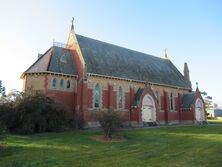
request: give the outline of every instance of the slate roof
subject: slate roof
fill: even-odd
[[[185,109],[187,109],[191,108],[193,103],[194,103],[195,96],[195,92],[190,92],[192,93],[185,94],[183,95],[182,102],[182,106],[181,107]]]
[[[186,88],[190,88],[190,85],[188,81],[185,81],[184,77],[177,69],[170,60],[157,57],[128,49],[111,44],[103,42],[86,37],[80,35],[76,35],[81,51],[86,63],[88,73],[92,73],[96,74],[129,79],[162,84]]]
[[[72,55],[70,50],[68,49],[63,48],[55,46],[53,46],[45,53],[30,67],[25,72],[25,73],[44,72],[49,71],[47,72],[52,72],[66,74],[73,75],[77,75],[76,69],[74,65]]]
[[[128,49],[111,44],[103,42],[76,34],[77,39],[83,56],[86,63],[87,71],[89,73],[122,78],[154,83],[168,85],[178,87],[186,88],[190,88],[190,82],[185,80],[184,77],[173,64],[170,60],[157,57]],[[34,63],[25,73],[40,72],[44,72],[46,71],[59,73],[73,75],[77,75],[77,71],[72,57],[71,50],[55,46],[53,46]]]

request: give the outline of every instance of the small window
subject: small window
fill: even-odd
[[[94,106],[95,108],[99,108],[100,104],[101,92],[99,84],[96,84],[94,92]]]
[[[68,80],[66,86],[66,88],[70,88],[70,80]]]
[[[57,82],[56,78],[55,77],[52,81],[52,87],[54,87],[55,89]]]
[[[120,86],[118,90],[117,97],[117,107],[119,108],[123,108],[123,90],[121,86]]]
[[[60,87],[63,88],[64,86],[64,80],[62,78],[60,81]]]

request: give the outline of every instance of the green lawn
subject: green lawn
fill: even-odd
[[[208,119],[208,123],[213,124],[222,124],[222,119]]]
[[[72,166],[77,167],[142,167],[162,166],[167,167],[213,167],[222,167],[222,126],[178,126],[178,127],[139,129],[135,130],[125,130],[117,133],[126,137],[127,141],[120,143],[101,143],[91,140],[91,136],[92,136],[102,133],[97,131],[75,131],[60,133],[49,133],[23,136],[17,135],[9,135],[4,139],[0,143],[8,146],[6,149],[0,150],[0,167],[68,167]]]

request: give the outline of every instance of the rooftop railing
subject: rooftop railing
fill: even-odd
[[[53,41],[53,46],[64,48],[68,48],[67,45],[67,44]]]

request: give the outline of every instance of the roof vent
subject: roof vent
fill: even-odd
[[[53,46],[54,46],[62,48],[66,48],[66,44],[58,42],[53,41]]]
[[[38,53],[38,59],[43,55]]]

